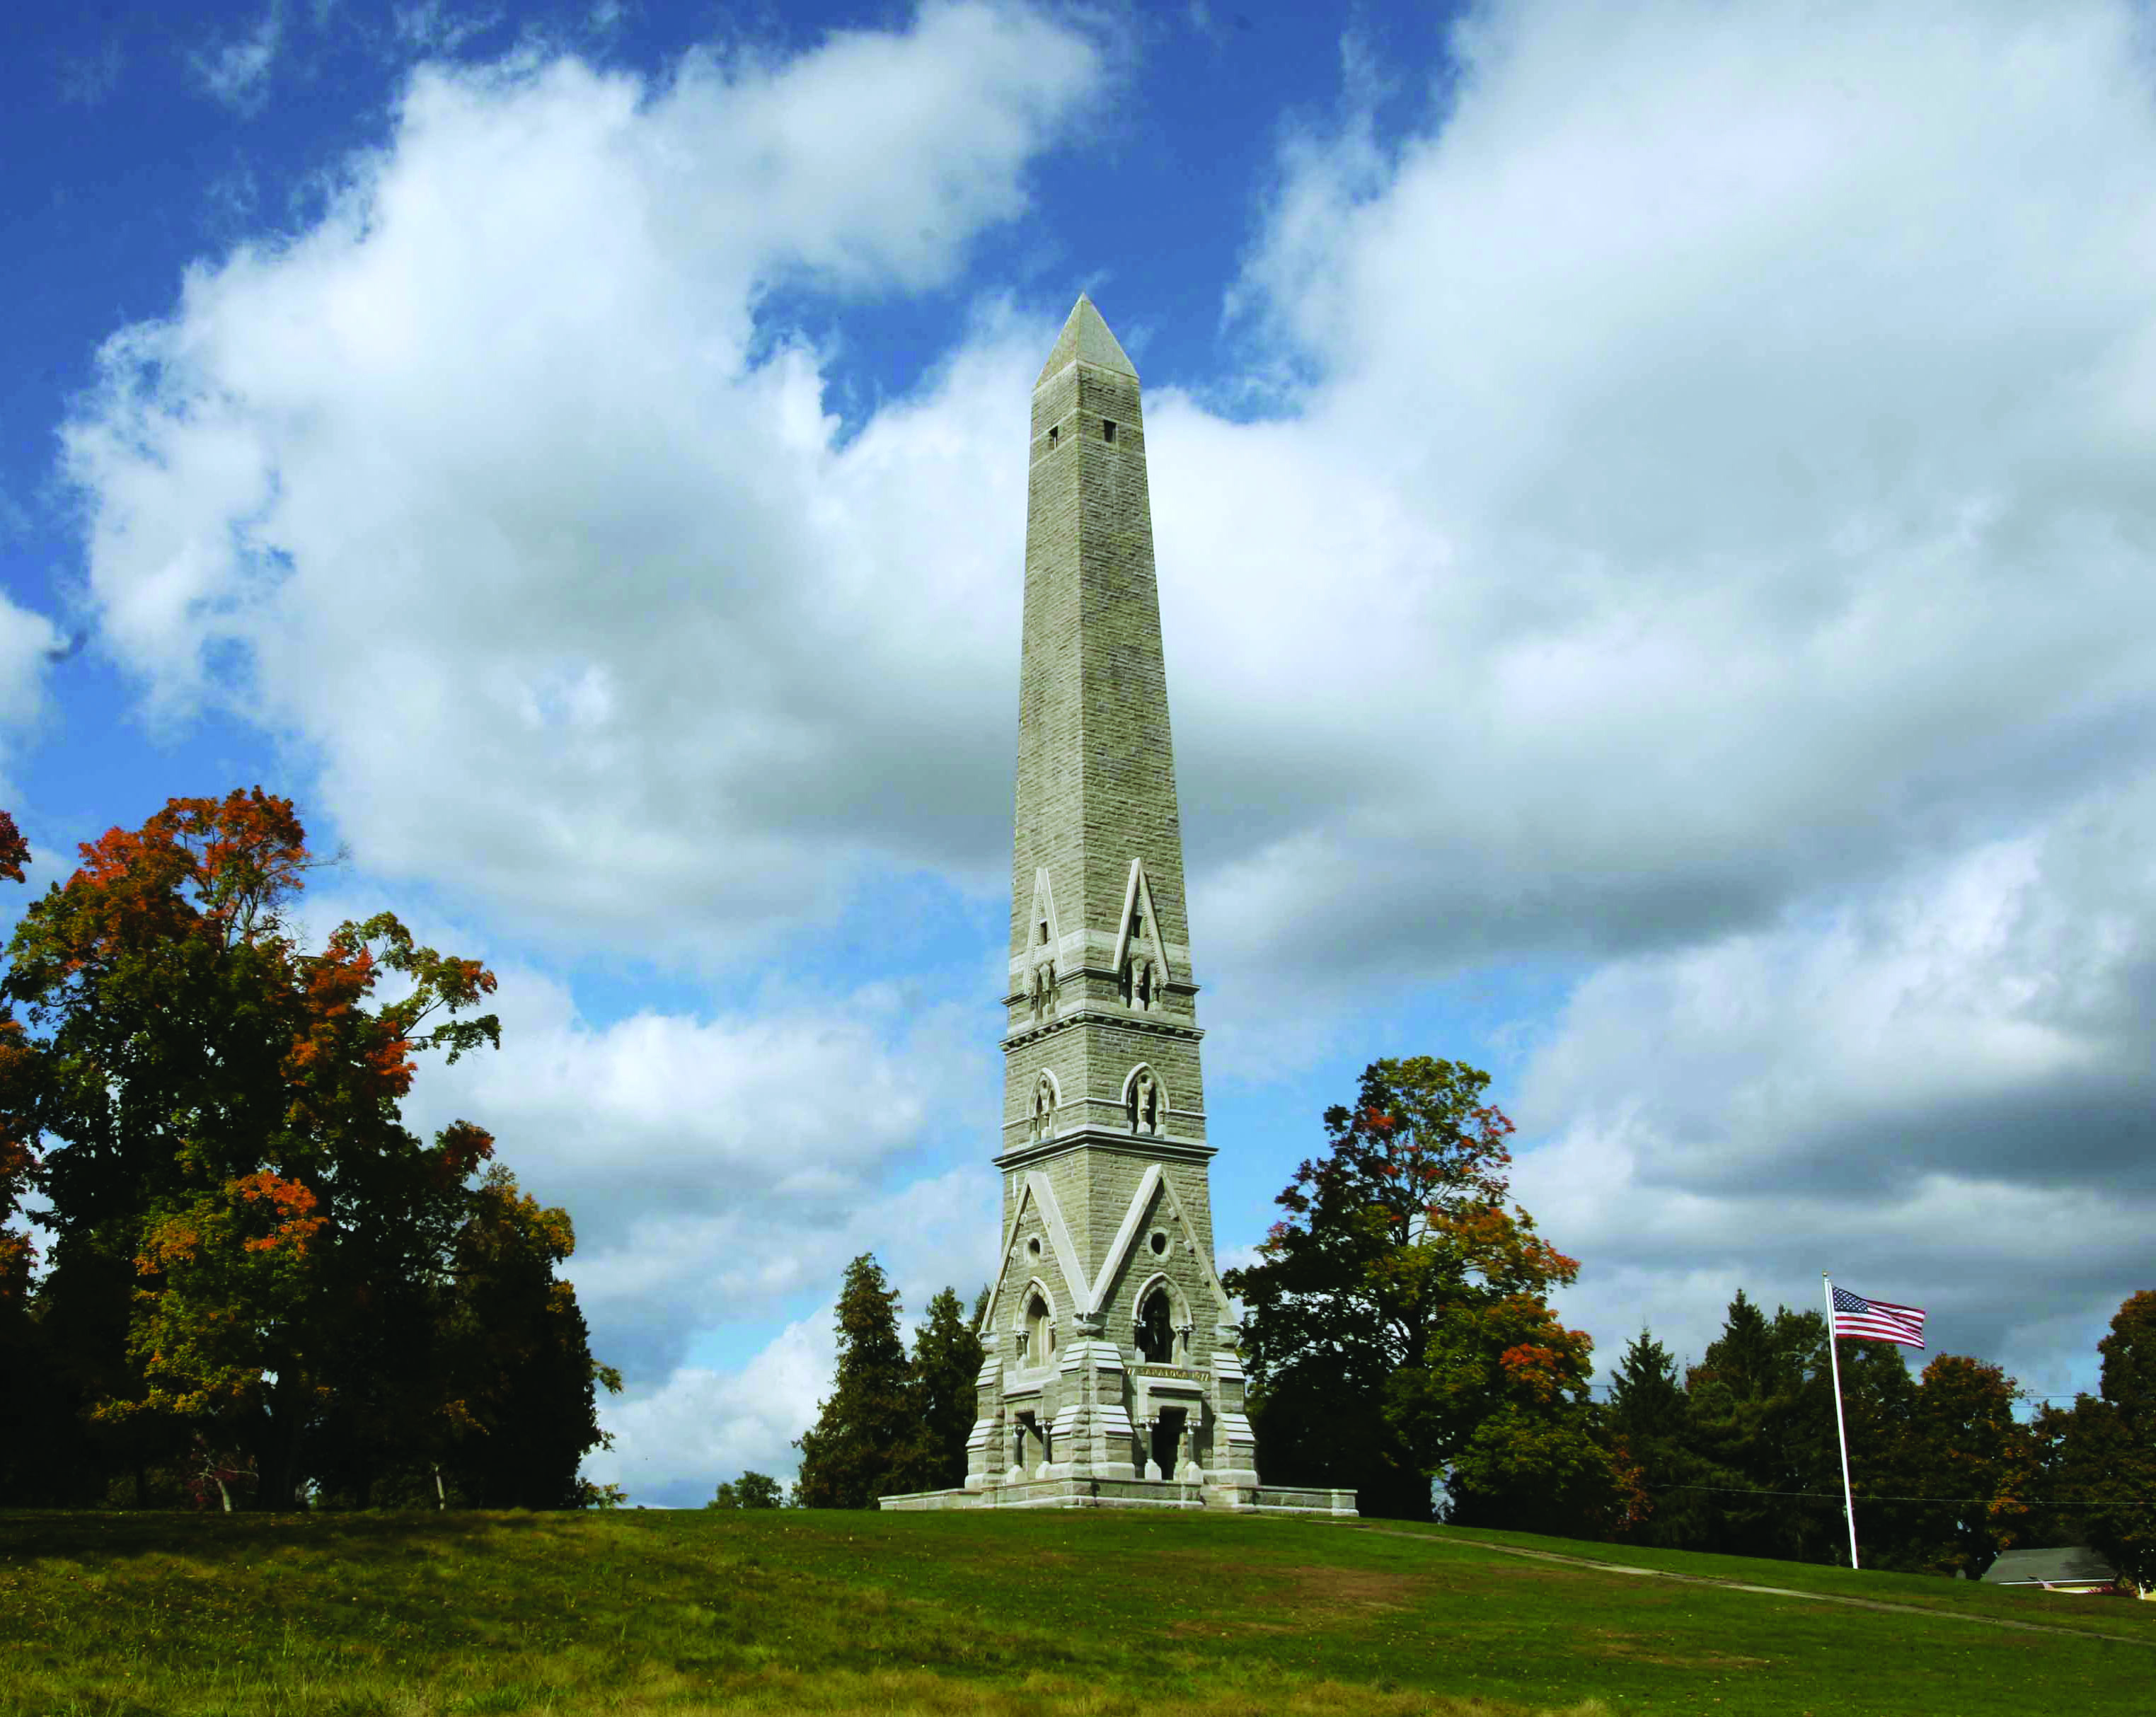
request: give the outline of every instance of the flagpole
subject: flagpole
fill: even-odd
[[[1825,1294],[1826,1330],[1835,1397],[1838,1443],[1845,1494],[1845,1515],[1847,1525],[1852,1571],[1859,1567],[1842,1400],[1839,1382],[1838,1358],[1834,1325],[1834,1309],[1830,1279],[1823,1271],[1823,1283]]]

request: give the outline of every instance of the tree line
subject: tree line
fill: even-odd
[[[1814,1562],[1847,1560],[1825,1320],[1819,1311],[1763,1310],[1740,1289],[1700,1362],[1684,1368],[1644,1329],[1620,1357],[1605,1401],[1594,1398],[1592,1339],[1561,1321],[1548,1300],[1580,1268],[1540,1235],[1532,1215],[1510,1197],[1509,1119],[1487,1099],[1486,1072],[1427,1057],[1372,1062],[1353,1101],[1325,1113],[1325,1149],[1297,1167],[1255,1261],[1222,1278],[1244,1304],[1243,1347],[1262,1471],[1271,1483],[1354,1488],[1363,1513]],[[2023,1391],[1993,1363],[1940,1354],[1912,1377],[1897,1350],[1871,1340],[1842,1343],[1841,1386],[1862,1561],[1874,1567],[1977,1576],[2006,1547],[2082,1543],[2100,1549],[2128,1578],[2156,1585],[2156,1292],[2128,1297],[2103,1342],[2101,1392],[2020,1417]],[[896,1300],[870,1256],[850,1265],[838,1308],[838,1376],[803,1449],[798,1501],[817,1506],[870,1507],[876,1494],[960,1484],[982,1345],[946,1289],[909,1359],[897,1333]],[[722,1507],[777,1500],[773,1482],[752,1473],[717,1499]]]
[[[2156,1293],[2141,1292],[2125,1300],[2101,1343],[2101,1392],[2020,1416],[2025,1392],[1999,1366],[1967,1356],[1939,1354],[1913,1376],[1893,1346],[1845,1340],[1839,1359],[1860,1559],[1868,1567],[1978,1577],[2002,1550],[2069,1545],[2093,1546],[2129,1579],[2156,1585]],[[1634,1500],[1622,1525],[1628,1538],[1664,1546],[1845,1563],[1846,1537],[1825,1315],[1779,1307],[1771,1317],[1739,1291],[1700,1362],[1685,1369],[1645,1330],[1625,1350],[1599,1417]]]
[[[1371,1063],[1353,1103],[1326,1113],[1327,1151],[1299,1167],[1255,1263],[1223,1277],[1244,1304],[1245,1359],[1263,1470],[1270,1482],[1355,1487],[1363,1512],[1810,1561],[1847,1560],[1825,1320],[1820,1311],[1763,1311],[1740,1290],[1701,1361],[1685,1369],[1645,1330],[1620,1356],[1607,1401],[1593,1398],[1591,1339],[1557,1319],[1548,1295],[1576,1279],[1578,1265],[1541,1239],[1530,1214],[1509,1198],[1508,1120],[1484,1098],[1489,1075],[1460,1064],[1420,1058]],[[2101,1392],[2019,1417],[2023,1391],[1994,1364],[1941,1354],[1913,1378],[1895,1347],[1845,1340],[1840,1365],[1861,1560],[1868,1566],[1979,1576],[2002,1548],[2087,1543],[2130,1579],[2156,1586],[2156,1291],[2129,1295],[2102,1342]]]
[[[393,914],[338,925],[319,946],[302,946],[293,911],[315,859],[292,802],[257,789],[216,798],[174,798],[140,827],[85,843],[74,874],[30,901],[10,941],[0,995],[0,1503],[13,1505],[574,1507],[618,1499],[579,1479],[581,1458],[608,1441],[597,1423],[596,1392],[620,1380],[593,1359],[572,1286],[557,1274],[575,1246],[569,1216],[523,1193],[483,1127],[460,1120],[423,1141],[399,1118],[423,1053],[450,1062],[500,1041],[497,1019],[479,1011],[495,982],[480,963],[421,946]],[[0,876],[23,883],[29,850],[11,818],[0,812]]]
[[[817,1419],[793,1445],[800,1451],[800,1469],[792,1499],[795,1506],[819,1508],[870,1508],[880,1495],[958,1487],[967,1472],[967,1441],[976,1417],[978,1381],[985,1354],[977,1328],[988,1301],[984,1287],[969,1316],[954,1289],[947,1287],[932,1298],[909,1354],[899,1330],[902,1304],[872,1254],[864,1253],[847,1265],[836,1308],[836,1366],[832,1393],[819,1403]],[[743,1489],[763,1475],[745,1473],[734,1487],[722,1485],[714,1506],[768,1506],[768,1491],[750,1502]],[[729,1501],[730,1487],[743,1499]]]

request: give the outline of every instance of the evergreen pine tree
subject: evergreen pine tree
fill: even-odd
[[[1692,1482],[1694,1463],[1686,1445],[1691,1432],[1690,1403],[1673,1356],[1644,1327],[1620,1356],[1613,1380],[1610,1396],[1602,1410],[1602,1421],[1610,1441],[1630,1460],[1644,1496],[1645,1515],[1620,1535],[1636,1542],[1680,1548],[1704,1540],[1703,1493],[1683,1488]]]
[[[832,1393],[820,1403],[817,1422],[796,1442],[803,1458],[795,1495],[798,1505],[814,1508],[870,1508],[880,1494],[910,1489],[919,1465],[921,1436],[918,1389],[898,1328],[899,1297],[871,1254],[864,1253],[848,1264],[836,1310],[837,1366]]]
[[[1728,1308],[1723,1330],[1687,1376],[1694,1453],[1704,1464],[1696,1480],[1710,1486],[1712,1529],[1702,1547],[1734,1554],[1799,1560],[1820,1560],[1840,1523],[1825,1499],[1839,1484],[1822,1315],[1779,1308],[1772,1320],[1739,1289]]]
[[[983,1344],[954,1289],[947,1287],[930,1301],[927,1320],[916,1335],[912,1360],[922,1419],[922,1438],[914,1489],[952,1489],[963,1484],[967,1468],[966,1443],[977,1417],[978,1378],[985,1355]]]

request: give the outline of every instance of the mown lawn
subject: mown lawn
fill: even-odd
[[[0,1514],[0,1714],[318,1714],[554,1711],[1124,1714],[1630,1713],[1760,1714],[2127,1712],[2149,1709],[2156,1648],[1722,1591],[1519,1559],[1439,1530],[1376,1533],[1324,1523],[1095,1513],[968,1515],[794,1513],[308,1516]],[[1932,1581],[1746,1561],[1729,1565],[1753,1583],[1824,1587],[2156,1638],[2155,1605],[2010,1595]]]
[[[2156,1643],[2156,1604],[2094,1597],[2085,1602],[1922,1575],[1865,1571],[1855,1574],[1844,1568],[1560,1539],[1498,1530],[1463,1529],[1394,1521],[1359,1522],[1361,1529],[1414,1533],[1461,1543],[1490,1542],[1593,1559],[1603,1562],[1853,1598],[1912,1605],[1968,1616],[2034,1622],[2109,1636],[2122,1635]]]

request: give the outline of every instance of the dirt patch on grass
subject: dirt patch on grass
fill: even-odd
[[[1417,1574],[1325,1565],[1290,1566],[1221,1562],[1209,1558],[1209,1577],[1227,1613],[1183,1619],[1166,1630],[1178,1638],[1216,1639],[1233,1635],[1291,1634],[1322,1625],[1403,1611],[1429,1588],[1430,1581]]]
[[[1423,1587],[1423,1581],[1405,1572],[1332,1566],[1306,1566],[1283,1570],[1295,1582],[1299,1603],[1306,1608],[1339,1610],[1396,1610],[1405,1607]]]
[[[1670,1648],[1673,1643],[1666,1638],[1654,1638],[1611,1630],[1591,1630],[1589,1637],[1596,1641],[1598,1655],[1627,1662],[1680,1668],[1707,1670],[1738,1670],[1771,1668],[1772,1659],[1712,1652],[1679,1653]]]

